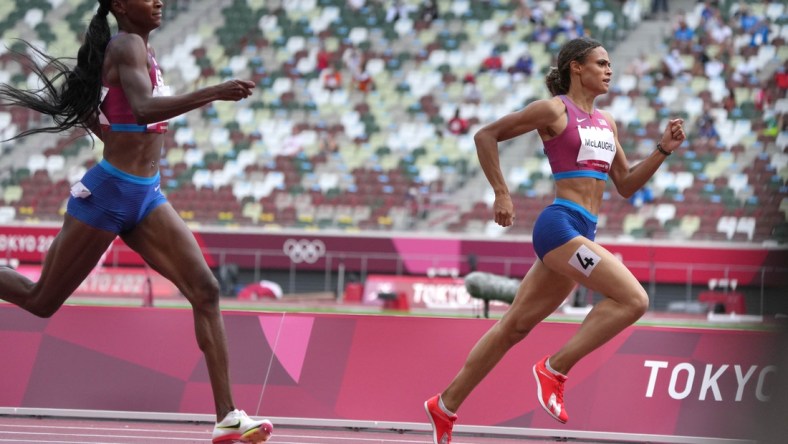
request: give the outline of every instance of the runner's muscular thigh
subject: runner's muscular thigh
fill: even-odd
[[[523,282],[519,288],[516,297],[511,306],[504,316],[507,320],[510,316],[520,327],[531,328],[548,316],[562,303],[574,288],[576,284],[572,279],[548,268],[545,264],[537,260],[528,272]]]
[[[620,302],[622,298],[636,297],[642,288],[642,286],[620,260],[602,246],[582,236],[578,236],[563,245],[551,251],[545,255],[544,262],[549,268],[571,278],[578,283],[590,289]]]
[[[41,275],[35,286],[38,293],[48,301],[53,302],[57,301],[58,305],[71,295],[93,269],[101,257],[116,237],[114,233],[94,228],[78,220],[69,214],[65,214],[63,226],[50,247],[45,257]]]
[[[122,239],[134,250],[140,254],[152,268],[174,283],[182,291],[186,291],[191,286],[203,285],[206,277],[213,277],[200,248],[193,234],[174,209],[168,202],[156,208],[131,231],[122,235]]]

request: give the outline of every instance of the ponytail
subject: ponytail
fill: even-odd
[[[95,119],[96,111],[100,104],[102,69],[105,49],[111,37],[110,27],[107,19],[110,0],[99,0],[99,9],[91,20],[85,34],[84,42],[79,49],[76,59],[76,66],[70,68],[64,61],[74,58],[59,58],[51,57],[25,40],[21,40],[28,50],[28,54],[15,52],[21,62],[33,72],[44,85],[38,90],[19,89],[7,84],[0,84],[0,106],[21,106],[52,117],[54,121],[53,126],[30,129],[16,135],[9,140],[20,138],[37,133],[60,133],[76,127],[87,130]],[[42,66],[37,63],[37,59],[43,60]]]
[[[564,95],[568,92],[569,88],[569,83],[568,79],[564,80],[561,75],[560,71],[557,67],[553,66],[548,73],[545,80],[546,85],[552,96]]]

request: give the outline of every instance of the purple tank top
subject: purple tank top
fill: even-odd
[[[616,152],[615,138],[611,127],[600,111],[595,108],[590,115],[580,109],[565,95],[558,96],[565,105],[567,113],[567,125],[563,132],[553,139],[544,142],[544,151],[548,158],[555,180],[578,177],[590,177],[602,180],[607,180],[607,174]]]

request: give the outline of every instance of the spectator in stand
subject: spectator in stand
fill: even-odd
[[[761,86],[759,86],[753,96],[755,107],[758,111],[762,112],[773,107],[775,103],[775,99],[777,96],[777,90],[776,85],[768,84],[768,82],[764,82]]]
[[[687,23],[686,19],[683,17],[679,18],[677,26],[673,34],[673,39],[680,47],[685,49],[689,49],[695,37],[695,32]]]
[[[708,58],[704,65],[703,73],[706,77],[710,79],[714,79],[722,76],[725,71],[726,67],[724,63],[716,57],[708,57]]]
[[[335,137],[333,133],[329,131],[320,132],[319,144],[321,153],[330,154],[335,153],[339,151],[339,147]]]
[[[568,39],[572,39],[583,36],[585,33],[582,21],[570,10],[565,12],[557,24],[555,34],[564,33]]]
[[[776,85],[779,89],[783,91],[788,89],[788,61],[784,61],[783,66],[777,69],[774,74],[774,80]]]
[[[333,64],[324,69],[321,73],[322,84],[325,89],[332,92],[342,88],[342,76],[340,72]]]
[[[733,29],[726,23],[719,10],[715,10],[713,14],[705,23],[703,27],[707,36],[715,43],[720,44],[730,40],[733,35]]]
[[[481,100],[481,93],[477,86],[475,82],[466,82],[463,87],[463,99],[464,103],[478,104]]]
[[[424,22],[430,24],[439,17],[439,12],[438,7],[437,0],[424,0],[420,6],[419,15],[419,19]]]
[[[481,70],[483,72],[488,72],[492,71],[497,72],[501,71],[503,68],[503,64],[501,56],[497,50],[493,50],[492,54],[483,60]]]
[[[358,48],[352,47],[347,49],[343,55],[343,61],[350,74],[351,81],[354,87],[359,91],[366,93],[372,90],[373,86],[373,81],[371,75],[366,69],[366,61],[362,52]]]
[[[757,84],[757,75],[758,71],[757,64],[755,57],[746,57],[738,63],[737,62],[730,79],[738,85],[749,86]]]
[[[550,28],[543,23],[540,23],[535,26],[533,33],[531,37],[533,41],[547,44],[553,42],[553,33]]]
[[[316,72],[320,73],[330,65],[332,57],[330,52],[326,48],[324,42],[321,40],[318,50],[316,54]]]
[[[453,117],[448,121],[447,125],[448,131],[455,135],[462,135],[467,134],[469,128],[469,124],[467,120],[460,117],[460,110],[461,109],[457,108]]]
[[[365,94],[369,93],[375,88],[374,81],[370,73],[366,68],[366,63],[364,63],[361,68],[360,72],[354,79],[354,83],[357,90]]]
[[[714,124],[714,120],[710,114],[706,110],[703,115],[699,118],[698,123],[698,138],[704,141],[711,142],[715,144],[719,137],[719,135],[716,129]]]
[[[728,94],[723,100],[722,107],[729,113],[730,113],[739,106],[737,105],[734,88],[732,86],[728,86]]]
[[[738,19],[738,25],[741,31],[745,33],[749,33],[757,24],[759,20],[757,16],[753,15],[750,10],[748,5],[743,3],[740,7],[738,11],[734,14],[734,18]]]
[[[390,6],[387,10],[386,17],[385,19],[387,23],[391,23],[395,22],[401,18],[408,18],[409,8],[407,4],[404,0],[391,0]]]
[[[646,204],[653,203],[655,199],[653,192],[650,187],[645,186],[638,190],[630,197],[629,201],[632,206],[639,208]]]
[[[711,0],[703,0],[703,6],[701,10],[700,21],[702,26],[706,23],[719,12],[719,9],[715,6]]]
[[[662,57],[662,72],[664,76],[670,79],[674,79],[684,73],[687,69],[685,62],[684,62],[678,49],[673,49]]]
[[[769,43],[769,37],[771,26],[769,19],[765,18],[760,20],[750,29],[750,33],[752,36],[750,43],[750,47],[758,47],[765,44]]]
[[[780,133],[781,129],[785,130],[785,127],[783,126],[784,114],[780,113],[780,114],[765,119],[765,126],[761,132],[761,135],[768,137],[772,139],[776,139]]]
[[[362,67],[363,62],[364,62],[362,53],[358,49],[354,47],[350,47],[343,52],[342,60],[345,66],[348,70],[351,76],[351,78],[355,79],[359,77],[361,73]]]
[[[530,54],[526,52],[520,55],[510,70],[511,73],[520,73],[526,76],[531,76],[533,69],[533,59]]]
[[[531,0],[520,0],[516,13],[517,18],[522,21],[526,21],[535,24],[543,24],[545,20],[544,13],[538,4],[531,5]]]

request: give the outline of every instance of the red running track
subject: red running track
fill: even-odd
[[[205,423],[159,422],[124,420],[105,420],[41,417],[0,416],[0,443],[31,443],[50,444],[71,443],[94,444],[125,444],[168,443],[175,444],[198,443],[210,443],[212,424]],[[393,431],[335,429],[321,428],[300,428],[284,426],[275,426],[274,436],[267,442],[273,444],[368,444],[372,443],[393,444],[425,444],[431,442],[430,436],[424,432],[407,432],[401,433]],[[464,435],[455,433],[453,444],[502,444],[528,441],[533,444],[554,443],[554,440],[473,436]]]

